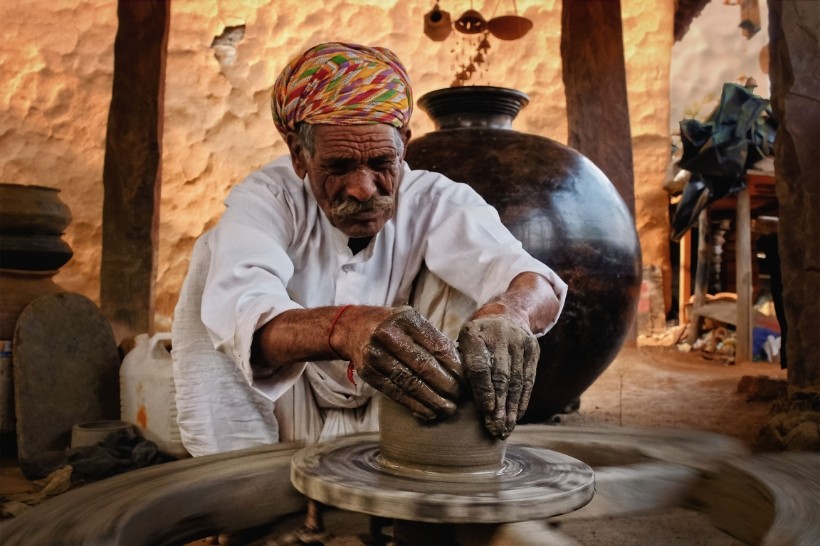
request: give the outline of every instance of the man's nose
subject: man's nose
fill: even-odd
[[[379,191],[375,174],[372,170],[365,168],[361,168],[350,174],[345,181],[345,186],[344,191],[346,197],[355,199],[360,202],[364,202],[378,195]]]

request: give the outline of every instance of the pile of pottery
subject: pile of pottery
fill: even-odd
[[[24,308],[38,296],[64,291],[51,280],[56,271],[71,259],[73,253],[68,244],[62,240],[62,234],[71,221],[71,214],[67,205],[60,200],[57,189],[42,186],[1,183],[0,188],[0,388],[0,433],[15,430],[11,362],[12,340],[17,319]]]

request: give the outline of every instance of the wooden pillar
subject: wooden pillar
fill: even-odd
[[[775,170],[779,215],[778,239],[783,289],[783,298],[788,336],[784,336],[790,387],[803,388],[820,385],[820,298],[817,291],[820,286],[820,193],[820,82],[817,75],[820,70],[820,42],[816,31],[820,26],[820,3],[813,0],[795,0],[787,2],[769,0],[770,70],[773,110],[779,125],[775,141]]]
[[[600,168],[612,182],[634,217],[635,213],[634,180],[631,135],[627,93],[620,0],[569,0],[562,3],[562,22],[561,51],[568,123],[568,145],[582,153]],[[625,342],[626,346],[637,347],[637,325],[634,321]]]
[[[594,0],[574,1],[563,1],[561,49],[569,131],[568,145],[582,153],[597,165],[613,183],[634,216],[635,207],[632,147],[627,94],[620,0]]]
[[[103,173],[104,196],[103,213],[103,242],[101,272],[101,309],[112,323],[119,340],[127,336],[152,330],[161,172],[161,157],[166,53],[170,16],[170,0],[150,0],[140,1],[118,0],[119,24],[114,47],[114,72],[112,96],[109,113]]]

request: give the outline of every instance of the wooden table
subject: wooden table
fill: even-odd
[[[706,297],[708,280],[709,254],[709,229],[708,220],[710,211],[735,209],[736,255],[736,343],[735,362],[743,362],[752,360],[753,326],[753,308],[752,249],[751,224],[752,212],[776,203],[774,173],[757,170],[748,170],[745,176],[746,187],[735,194],[716,201],[701,213],[699,220],[698,260],[695,279],[693,308],[690,320],[689,341],[694,342],[700,333],[700,318],[708,314]],[[684,309],[692,287],[690,273],[691,231],[681,240],[680,251],[680,279],[679,288],[680,318],[685,316]]]

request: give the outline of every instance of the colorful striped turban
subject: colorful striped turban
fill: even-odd
[[[399,128],[408,124],[412,111],[413,101],[409,78],[399,59],[389,49],[352,44],[331,42],[315,46],[291,61],[276,80],[272,93],[271,105],[275,127],[283,135],[294,130],[297,123],[303,121],[314,124],[353,125],[383,123]]]

